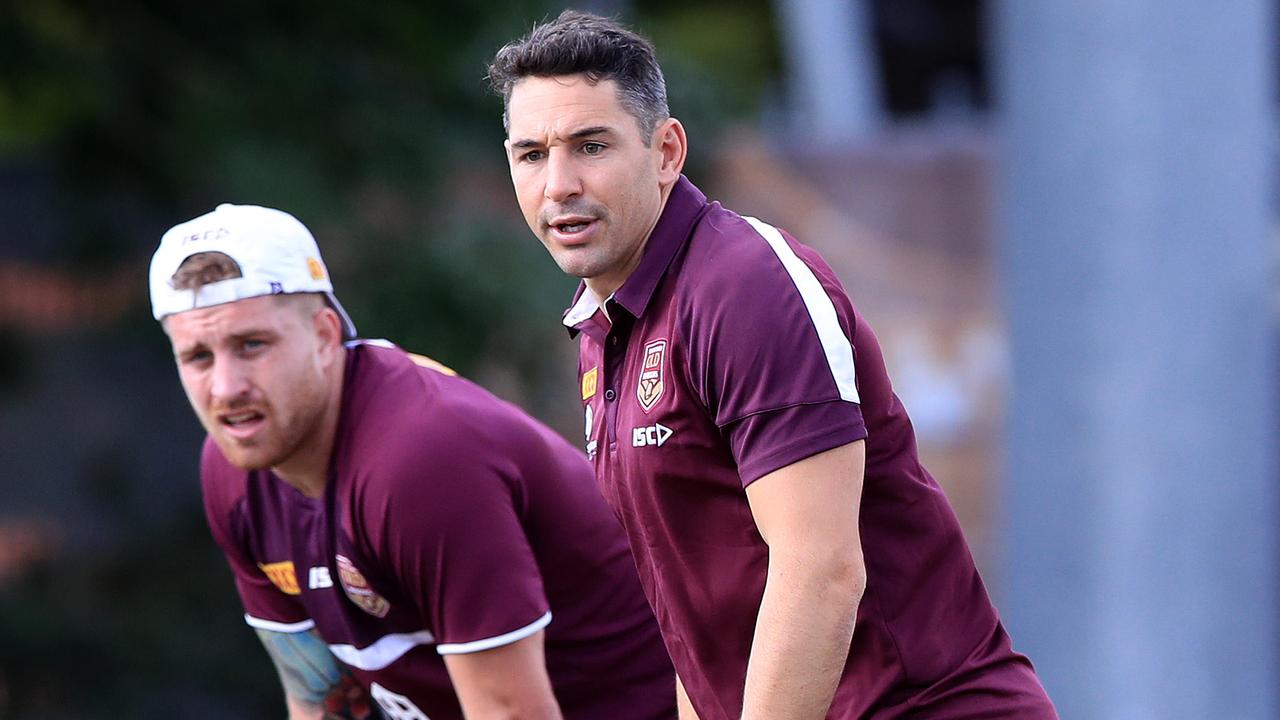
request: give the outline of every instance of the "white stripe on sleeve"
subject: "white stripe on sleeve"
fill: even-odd
[[[314,621],[309,619],[293,623],[285,623],[257,618],[246,613],[244,616],[246,623],[253,628],[284,633],[295,633],[308,631],[315,627]]]
[[[465,643],[439,644],[436,649],[440,655],[473,653],[491,649],[512,643],[530,636],[547,626],[552,618],[552,613],[549,611],[541,617],[525,627],[497,636]]]
[[[856,387],[853,350],[839,323],[834,305],[813,272],[795,253],[785,240],[779,230],[753,217],[743,218],[764,238],[782,263],[800,293],[820,340],[829,367],[837,386],[842,400],[859,403],[860,398]]]

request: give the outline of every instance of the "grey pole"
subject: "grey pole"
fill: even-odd
[[[871,8],[865,0],[779,0],[775,3],[782,32],[781,42],[788,66],[792,93],[791,118],[793,129],[819,143],[846,144],[863,138],[879,127],[880,120],[878,83],[871,28]]]
[[[1002,606],[1017,647],[1031,655],[1064,718],[1272,720],[1280,716],[1276,689],[1278,552],[1276,380],[1272,260],[1273,15],[1264,0],[1216,3],[1157,0],[1090,0],[1063,2],[1004,0],[996,5],[997,65],[1004,148],[1002,182],[1003,266],[1014,370],[1008,432],[1007,587]]]

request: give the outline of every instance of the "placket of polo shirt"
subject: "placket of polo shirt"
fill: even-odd
[[[603,343],[605,399],[605,421],[609,452],[616,450],[617,444],[617,416],[621,395],[620,386],[629,338],[634,322],[628,313],[614,303],[609,316],[613,320]]]

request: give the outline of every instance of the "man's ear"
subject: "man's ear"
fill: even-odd
[[[687,156],[687,138],[683,126],[677,119],[670,117],[660,123],[655,130],[653,141],[656,151],[660,153],[659,178],[660,185],[664,187],[674,183],[678,180]]]
[[[312,314],[313,327],[322,348],[340,348],[343,343],[342,321],[338,313],[325,302],[322,307]]]

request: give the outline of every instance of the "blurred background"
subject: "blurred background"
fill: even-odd
[[[1064,718],[1280,718],[1276,673],[1280,615],[1276,429],[1275,20],[1273,4],[1138,0],[617,0],[576,6],[621,17],[655,41],[668,78],[672,112],[686,123],[692,148],[686,173],[714,199],[783,227],[823,252],[881,338],[896,387],[916,425],[924,461],[948,492],[1017,647],[1031,656]],[[482,80],[492,52],[564,6],[533,0],[349,3],[0,0],[0,720],[84,718],[280,718],[279,683],[242,616],[228,572],[203,523],[196,460],[202,434],[181,392],[164,334],[149,316],[147,262],[164,229],[225,202],[264,204],[295,213],[317,236],[341,297],[365,337],[384,337],[440,360],[522,406],[580,445],[572,347],[557,321],[573,290],[520,219],[502,151],[501,104]]]

